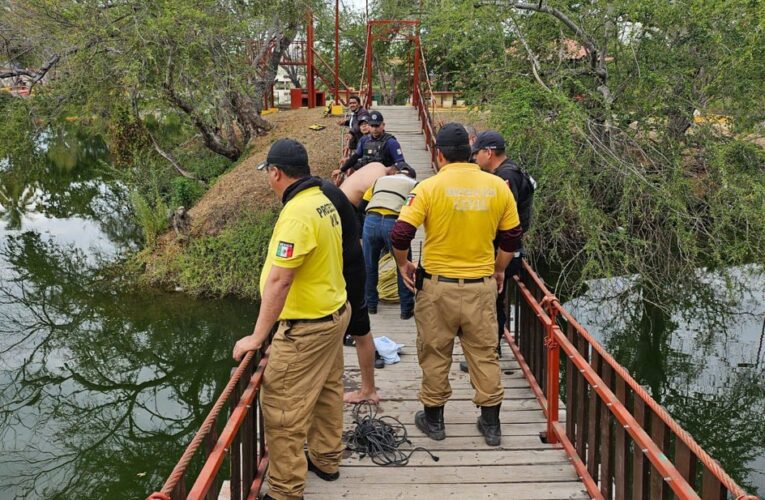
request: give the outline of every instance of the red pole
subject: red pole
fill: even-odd
[[[334,98],[336,106],[339,102],[339,0],[336,0],[335,13],[335,65],[334,72],[335,82],[334,84],[335,86]]]
[[[306,68],[306,72],[308,99],[308,108],[314,108],[316,105],[316,99],[314,75],[314,39],[313,16],[311,11],[308,12],[307,27],[307,40],[306,55],[307,61]]]
[[[420,60],[420,49],[419,51],[420,41],[419,36],[415,36],[413,70],[413,94],[412,92],[413,105],[420,109],[420,95],[419,82]]]
[[[368,21],[367,30],[367,58],[366,62],[367,74],[367,90],[366,107],[370,107],[372,100],[372,84],[373,80],[372,75],[372,64],[373,46],[372,27],[372,23]]]

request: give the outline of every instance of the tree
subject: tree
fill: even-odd
[[[158,2],[110,3],[94,0],[73,3],[66,0],[33,0],[29,2],[6,2],[7,19],[17,37],[34,47],[39,69],[25,72],[34,75],[34,84],[47,74],[51,81],[38,91],[49,104],[48,114],[60,111],[63,105],[76,106],[81,113],[91,111],[107,117],[116,102],[130,102],[138,124],[148,114],[181,114],[199,135],[207,148],[231,160],[239,159],[251,138],[270,129],[270,124],[260,117],[264,96],[273,81],[281,55],[291,43],[302,20],[302,11],[292,2],[249,2],[221,0]],[[162,154],[166,148],[150,135],[152,145]],[[171,155],[163,154],[172,163]]]

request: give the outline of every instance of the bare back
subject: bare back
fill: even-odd
[[[387,168],[382,163],[374,162],[365,166],[348,177],[345,180],[339,187],[354,206],[358,206],[364,194],[368,188],[372,186],[377,179],[386,175]]]

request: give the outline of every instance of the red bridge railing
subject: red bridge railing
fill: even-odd
[[[515,276],[514,335],[506,337],[547,418],[547,429],[543,436],[549,443],[558,443],[566,450],[592,498],[643,499],[677,498],[684,499],[757,499],[746,493],[642,387],[603,348],[563,307],[528,264],[524,262],[521,277]],[[565,423],[559,420],[559,399],[565,404]],[[565,379],[565,393],[560,395],[560,382]],[[559,358],[561,348],[566,357],[562,367]]]
[[[149,495],[148,500],[211,499],[217,499],[221,489],[224,477],[230,479],[230,496],[231,500],[257,499],[264,479],[268,464],[268,455],[266,447],[262,414],[258,397],[268,359],[268,350],[264,347],[258,352],[248,352],[237,368],[233,370],[231,378],[160,491]],[[203,451],[204,462],[189,491],[186,481],[190,465]],[[218,429],[222,411],[227,405],[230,412],[220,433]],[[222,474],[221,468],[227,456],[230,460],[230,470]],[[198,453],[203,443],[205,448]]]

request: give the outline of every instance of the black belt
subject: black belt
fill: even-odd
[[[399,215],[397,214],[382,214],[378,212],[369,211],[367,215],[367,216],[372,215],[374,215],[380,217],[384,219],[398,219]]]
[[[441,282],[452,283],[458,283],[461,281],[464,283],[479,283],[483,282],[486,278],[456,278],[441,276],[437,276],[437,281]],[[424,271],[423,276],[428,279],[432,279],[434,276]]]
[[[322,317],[310,319],[286,319],[282,321],[286,322],[290,326],[299,323],[317,323],[329,321],[333,319],[334,313]],[[342,315],[345,311],[346,305],[344,304],[335,312]]]

